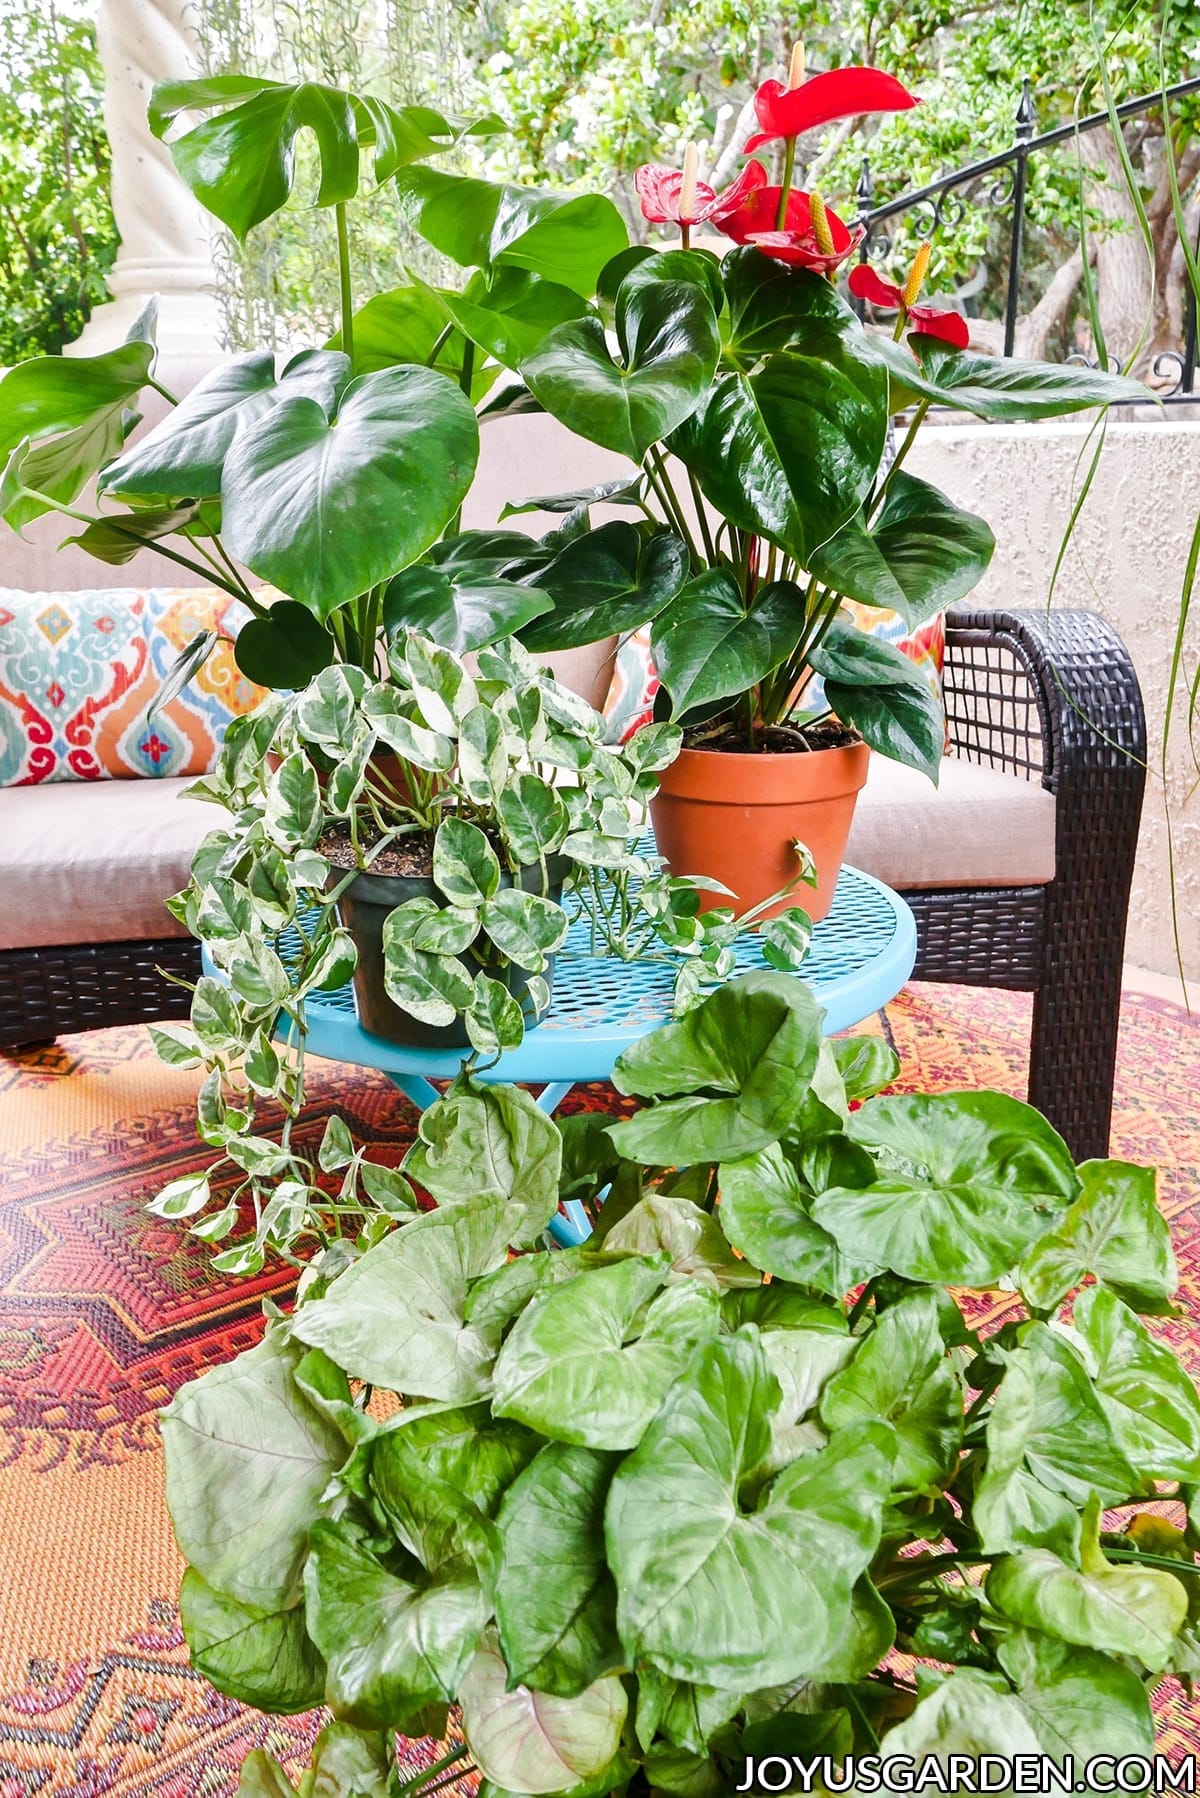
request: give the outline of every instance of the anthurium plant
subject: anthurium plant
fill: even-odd
[[[1200,1400],[1173,1352],[1144,1320],[1171,1313],[1176,1270],[1151,1171],[1113,1160],[1075,1165],[1058,1135],[1026,1105],[994,1093],[877,1096],[897,1062],[881,1039],[822,1040],[820,1008],[799,982],[768,972],[736,980],[620,1057],[614,1083],[643,1102],[630,1116],[549,1118],[522,1092],[462,1077],[427,1114],[404,1171],[437,1205],[404,1212],[382,1242],[317,1258],[290,1316],[273,1312],[262,1344],[184,1387],[163,1414],[169,1504],[187,1567],[180,1603],[194,1665],[224,1693],[269,1712],[332,1709],[303,1791],[429,1794],[474,1766],[484,1794],[668,1794],[678,1798],[778,1789],[778,1761],[796,1756],[831,1781],[848,1756],[935,1758],[957,1791],[964,1756],[1038,1754],[1057,1764],[1153,1752],[1149,1690],[1165,1676],[1189,1680],[1200,1660],[1194,1491],[1200,1475]],[[460,1705],[464,1741],[426,1774],[405,1774],[404,1738],[443,1733],[449,1704]],[[573,1251],[536,1246],[562,1196],[583,1201],[595,1234]],[[241,1775],[245,1798],[291,1790],[279,1765],[256,1751]]]
[[[296,695],[275,696],[229,729],[217,768],[189,789],[225,814],[197,850],[188,887],[168,904],[208,952],[210,967],[193,988],[190,1022],[150,1027],[159,1055],[170,1064],[204,1069],[197,1114],[201,1136],[219,1155],[206,1172],[170,1182],[150,1208],[221,1247],[214,1263],[224,1273],[256,1273],[270,1254],[292,1257],[341,1238],[366,1247],[413,1204],[408,1181],[365,1158],[338,1117],[317,1145],[296,1132],[305,1111],[308,1006],[354,979],[365,1025],[389,1033],[380,998],[429,1031],[455,1032],[469,1063],[516,1048],[549,1007],[552,966],[574,916],[585,916],[594,952],[673,962],[680,1009],[733,970],[736,940],[760,921],[722,907],[697,916],[704,880],[666,875],[640,844],[645,808],[679,745],[673,724],[649,726],[622,748],[603,743],[603,720],[584,700],[557,683],[515,642],[480,647],[473,674],[455,653],[407,630],[390,645],[388,678],[374,681],[353,664],[328,666]],[[809,919],[796,905],[760,926],[763,953],[778,969],[799,969],[809,944]],[[385,877],[382,897],[370,890],[354,903],[369,875]]]

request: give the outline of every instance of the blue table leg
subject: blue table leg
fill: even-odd
[[[432,1083],[420,1075],[389,1072],[388,1077],[391,1082],[404,1093],[419,1110],[423,1111],[440,1099],[442,1095]]]
[[[578,1246],[585,1242],[592,1233],[592,1227],[580,1200],[567,1200],[560,1211],[550,1220],[548,1231],[560,1245],[566,1247]]]
[[[572,1089],[575,1083],[572,1081],[548,1082],[536,1100],[540,1107],[550,1113],[554,1112],[565,1097]]]

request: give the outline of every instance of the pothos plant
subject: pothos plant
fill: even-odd
[[[880,1039],[821,1040],[821,1010],[800,982],[766,972],[739,978],[620,1057],[614,1083],[644,1103],[631,1116],[547,1118],[526,1094],[462,1077],[427,1114],[405,1170],[437,1200],[348,1264],[345,1252],[315,1261],[291,1316],[272,1312],[262,1344],[184,1387],[163,1414],[169,1505],[187,1566],[180,1603],[194,1665],[223,1692],[266,1711],[333,1710],[302,1790],[415,1795],[475,1766],[485,1794],[663,1794],[692,1798],[760,1788],[754,1770],[772,1756],[824,1759],[829,1779],[850,1754],[938,1759],[937,1790],[958,1790],[963,1755],[1123,1756],[1154,1749],[1149,1690],[1166,1675],[1188,1681],[1200,1662],[1195,1489],[1200,1473],[1200,1400],[1174,1354],[1143,1319],[1171,1313],[1176,1270],[1152,1172],[1116,1160],[1074,1164],[1061,1139],[1031,1108],[997,1093],[874,1096],[897,1066]],[[464,1741],[425,1775],[405,1774],[404,1738],[442,1733],[449,1703],[460,1705]],[[563,1196],[582,1199],[596,1228],[578,1250],[531,1248]],[[269,1754],[252,1753],[242,1772],[244,1798],[291,1789]]]
[[[206,1172],[172,1181],[150,1204],[157,1216],[184,1220],[207,1241],[233,1240],[215,1258],[224,1273],[256,1273],[270,1252],[293,1256],[343,1235],[363,1248],[413,1205],[408,1181],[358,1151],[342,1119],[333,1119],[315,1151],[296,1132],[306,1104],[307,1009],[312,999],[355,980],[362,1014],[375,1029],[379,980],[393,1006],[422,1025],[442,1032],[458,1024],[469,1063],[516,1048],[549,1005],[551,966],[575,914],[587,915],[592,950],[633,959],[672,959],[680,1008],[733,970],[735,942],[757,919],[722,907],[697,917],[702,880],[666,875],[639,845],[645,808],[679,743],[677,726],[655,724],[620,748],[603,743],[603,720],[585,701],[553,680],[517,643],[480,647],[474,674],[456,654],[409,630],[393,639],[387,679],[374,681],[352,664],[327,667],[296,695],[273,697],[229,728],[216,769],[189,789],[226,813],[195,853],[189,886],[168,905],[205,947],[211,968],[195,984],[189,1024],[151,1026],[156,1049],[169,1064],[205,1069],[197,1106],[200,1134],[221,1156]],[[798,906],[761,925],[762,952],[779,968],[798,969],[808,947],[809,918]],[[352,904],[365,874],[398,872],[419,891],[375,899],[368,887],[366,927]],[[283,1111],[278,1128],[261,1122],[263,1102]]]

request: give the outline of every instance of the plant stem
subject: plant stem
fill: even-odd
[[[334,207],[337,239],[337,248],[339,279],[341,324],[340,334],[342,351],[353,361],[354,352],[353,300],[352,295],[349,240],[346,207],[345,202],[338,202]]]
[[[232,596],[249,602],[258,615],[265,616],[267,611],[250,598],[241,585],[235,586],[212,567],[164,546],[161,541],[148,541],[136,533],[125,528],[118,519],[108,515],[90,516],[53,499],[48,495],[36,492],[35,497],[50,509],[87,527],[94,525],[105,525],[138,546],[152,551],[186,568],[206,582],[214,582]]]
[[[453,322],[448,322],[439,334],[426,361],[426,366],[433,367],[436,363],[440,354],[452,335],[455,328]]]
[[[146,384],[173,406],[178,406],[179,399],[153,377],[149,377]]]
[[[715,566],[718,559],[711,535],[702,494],[695,476],[688,468],[688,480],[696,511],[700,531],[705,550],[710,566]]]
[[[465,397],[470,401],[473,382],[475,347],[474,343],[470,338],[464,337],[462,359],[459,374],[459,386]],[[460,532],[462,521],[462,509],[461,504],[447,528],[446,536],[455,536]]]
[[[645,471],[652,487],[668,515],[668,521],[685,543],[694,562],[698,562],[700,557],[661,452],[656,445],[648,451]]]
[[[789,137],[786,141],[785,156],[781,188],[776,220],[776,229],[781,232],[786,228],[787,208],[793,180],[796,149],[796,137]]]
[[[932,403],[928,400],[923,400],[917,407],[902,443],[884,480],[870,502],[867,513],[868,521],[877,512],[887,493],[890,483],[902,464]]]

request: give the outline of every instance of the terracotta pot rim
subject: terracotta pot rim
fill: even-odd
[[[865,784],[871,751],[863,742],[816,750],[806,754],[731,752],[686,748],[660,775],[660,792],[713,805],[753,809],[761,806],[788,805],[857,792]]]

